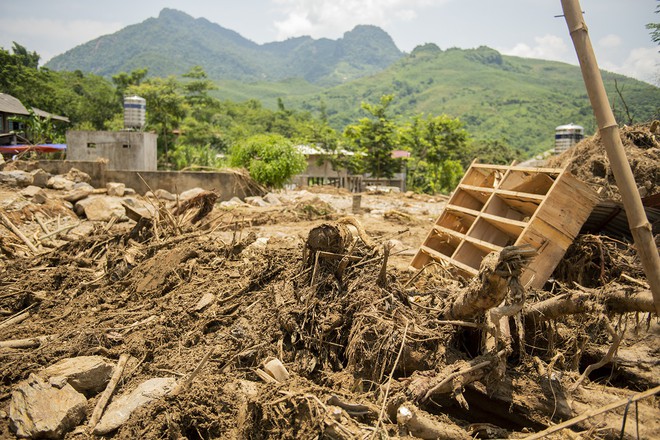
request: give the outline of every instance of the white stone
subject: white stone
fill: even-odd
[[[103,435],[111,432],[117,429],[129,419],[131,414],[137,409],[165,395],[171,391],[176,384],[175,378],[153,378],[139,385],[136,389],[129,393],[125,393],[112,401],[101,419],[92,432],[96,435]]]
[[[120,198],[105,196],[94,196],[78,201],[75,205],[75,211],[80,217],[83,213],[89,220],[96,221],[108,221],[113,217],[120,219],[125,216],[125,211]]]
[[[74,188],[66,194],[63,198],[65,200],[72,203],[75,203],[87,197],[92,194],[92,190],[84,188],[77,188],[79,189]]]
[[[126,188],[124,183],[114,182],[110,182],[106,184],[107,192],[108,196],[115,196],[120,197],[124,196],[125,192],[125,188]]]
[[[281,205],[282,203],[278,196],[272,193],[268,193],[263,197],[264,201],[265,201],[271,205]]]
[[[91,182],[91,177],[86,173],[75,168],[71,168],[65,176],[68,180],[70,180],[75,183],[84,182],[88,183]]]
[[[82,421],[85,417],[87,402],[85,396],[75,390],[71,385],[67,384],[60,388],[54,386],[35,375],[30,375],[28,381],[21,382],[13,392],[9,409],[10,425],[18,437],[45,438],[57,439],[62,437]]]
[[[193,310],[197,312],[201,311],[207,307],[214,302],[216,298],[214,294],[210,293],[205,293],[202,297],[198,302],[193,308]]]
[[[263,207],[269,206],[269,204],[262,198],[258,196],[254,196],[250,197],[245,197],[245,202],[252,206]]]
[[[30,185],[20,191],[20,194],[25,197],[33,197],[42,190],[39,186]]]
[[[9,171],[9,175],[10,179],[14,181],[17,186],[26,187],[33,184],[33,175],[25,171],[19,170],[15,170],[13,171]]]
[[[207,191],[201,188],[197,187],[182,192],[179,196],[179,200],[182,201],[188,200],[193,198],[202,193],[206,192]]]
[[[163,189],[157,189],[154,193],[155,197],[161,200],[170,201],[174,201],[176,200],[176,196],[169,192]]]
[[[47,187],[58,190],[68,190],[66,191],[72,190],[75,183],[61,175],[55,175],[50,178],[47,182]]]
[[[88,391],[96,393],[104,389],[112,374],[115,366],[100,356],[82,356],[78,357],[64,359],[50,366],[40,374],[48,378],[59,377],[65,377],[70,385],[78,392],[84,392]]]

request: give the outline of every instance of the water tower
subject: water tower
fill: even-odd
[[[560,154],[579,142],[584,138],[584,130],[582,126],[577,125],[570,123],[572,124],[562,125],[555,128],[555,143],[554,154]]]
[[[128,130],[142,130],[145,124],[146,108],[146,101],[144,98],[137,96],[124,97],[124,128]]]

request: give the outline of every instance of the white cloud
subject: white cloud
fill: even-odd
[[[525,43],[518,43],[513,48],[507,49],[499,49],[503,54],[529,58],[533,58],[560,61],[568,61],[570,52],[567,45],[563,39],[555,35],[547,34],[543,36],[534,38],[535,45],[531,46]]]
[[[660,54],[657,47],[652,48],[638,48],[631,50],[625,61],[620,65],[606,60],[598,64],[602,69],[618,73],[657,85],[660,85]]]
[[[273,0],[285,18],[274,23],[277,30],[279,39],[303,35],[309,35],[315,38],[326,37],[335,38],[359,24],[370,24],[383,26],[395,21],[410,21],[416,18],[419,10],[429,6],[446,3],[450,0],[340,0],[330,1],[308,0]]]
[[[620,47],[622,43],[622,40],[620,36],[613,34],[609,34],[602,38],[598,42],[599,46],[605,49],[612,49]]]
[[[12,19],[0,19],[0,27],[5,35],[11,35],[11,40],[15,41],[31,51],[38,45],[40,49],[38,51],[43,63],[52,57],[59,54],[62,47],[69,49],[103,35],[115,32],[124,26],[118,22],[103,22],[91,20],[64,20],[30,18]],[[9,51],[12,45],[12,41],[5,41],[5,38],[0,37],[0,45]]]

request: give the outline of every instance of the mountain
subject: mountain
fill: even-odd
[[[403,56],[388,34],[378,27],[359,25],[336,40],[302,37],[260,45],[203,18],[196,19],[182,12],[167,8],[162,10],[157,18],[150,18],[141,23],[129,26],[111,35],[106,35],[74,48],[53,58],[44,66],[53,70],[80,70],[108,77],[121,72],[128,72],[140,68],[147,67],[151,76],[181,75],[197,64],[202,66],[211,80],[231,79],[243,81],[275,81],[295,77],[303,78],[309,82],[327,85],[336,84],[380,71]]]
[[[459,118],[476,140],[497,140],[517,148],[530,155],[553,148],[555,127],[570,123],[580,124],[590,136],[597,128],[579,67],[565,63],[508,56],[487,47],[442,50],[432,43],[416,47],[411,53],[377,74],[328,88],[312,90],[303,88],[300,84],[279,83],[235,84],[220,84],[219,94],[238,101],[250,97],[263,100],[266,105],[274,107],[277,89],[286,106],[316,112],[325,111],[332,126],[340,129],[366,115],[360,108],[361,102],[377,103],[383,94],[396,95],[390,107],[392,114],[404,121],[417,114],[437,115],[444,114]],[[660,88],[625,76],[603,71],[603,80],[618,122],[624,123],[646,121],[660,118]]]

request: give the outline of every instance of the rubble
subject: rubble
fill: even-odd
[[[71,385],[75,390],[81,393],[96,393],[102,391],[110,378],[114,369],[114,365],[100,356],[81,356],[79,357],[64,359],[48,367],[39,374],[49,379],[56,378],[65,378],[67,383]]]
[[[654,438],[660,434],[657,402],[649,397],[659,385],[660,367],[654,358],[660,328],[649,304],[650,294],[632,245],[618,240],[580,234],[543,288],[529,289],[516,284],[527,256],[507,246],[486,260],[473,282],[451,275],[443,264],[431,264],[416,272],[407,268],[447,198],[389,193],[362,194],[360,215],[351,215],[353,195],[322,188],[275,192],[263,198],[264,206],[252,206],[239,199],[220,202],[212,191],[196,191],[190,198],[153,189],[159,197],[111,196],[96,188],[78,201],[117,199],[126,214],[123,219],[93,220],[66,207],[66,190],[43,189],[49,200],[40,206],[16,193],[16,186],[0,185],[3,213],[35,249],[35,253],[11,230],[0,236],[0,410],[12,416],[0,421],[0,437],[19,435],[19,418],[12,422],[13,399],[30,379],[46,390],[73,389],[66,365],[90,358],[103,370],[91,375],[100,380],[86,394],[90,401],[56,435],[74,439],[82,433],[109,434],[115,438],[477,438],[520,438],[552,428],[581,414],[597,414],[570,423],[564,437],[619,438],[625,416],[624,438]],[[636,400],[634,424],[632,408],[602,409],[625,398]],[[608,354],[618,345],[621,356]]]

